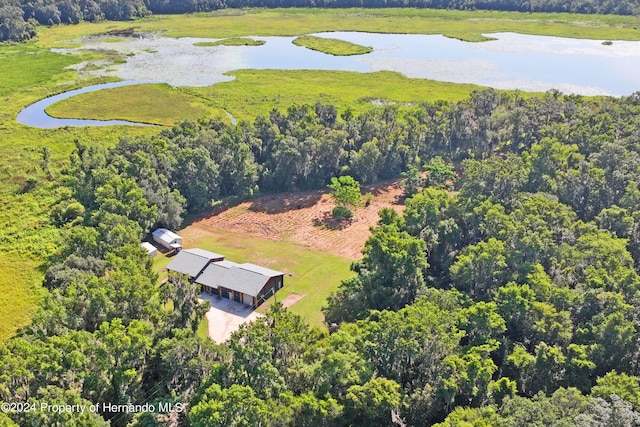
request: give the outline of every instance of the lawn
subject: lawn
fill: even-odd
[[[329,254],[303,248],[291,243],[267,240],[237,234],[220,229],[212,230],[213,235],[190,240],[190,247],[197,247],[225,255],[226,259],[240,263],[249,262],[285,272],[284,288],[276,294],[275,299],[280,301],[290,294],[305,295],[302,299],[290,307],[291,311],[300,315],[313,326],[323,327],[324,323],[321,309],[331,291],[335,290],[340,282],[353,274],[349,269],[352,260]],[[154,261],[154,270],[161,271],[172,259],[160,254]],[[266,303],[259,307],[259,311],[264,312],[274,300],[272,296]]]

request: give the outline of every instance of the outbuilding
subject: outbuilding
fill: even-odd
[[[167,229],[163,228],[157,228],[152,234],[153,240],[162,246],[168,249],[173,250],[180,251],[182,248],[182,238],[175,233]]]
[[[147,254],[151,257],[155,257],[157,254],[157,248],[152,244],[148,242],[142,242],[141,245],[142,248],[146,250]]]

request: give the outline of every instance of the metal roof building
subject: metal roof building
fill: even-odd
[[[277,291],[283,287],[284,273],[264,267],[249,263],[241,264],[226,260],[223,255],[197,248],[180,251],[167,266],[168,270],[188,275],[192,280],[201,285],[203,291],[217,294],[221,297],[228,298],[254,307],[258,306]]]
[[[167,229],[161,228],[157,228],[152,234],[153,240],[164,247],[168,249],[182,249],[182,237],[171,231]]]
[[[224,256],[216,253],[196,248],[193,249],[183,250],[176,255],[167,266],[167,270],[173,271],[187,275],[195,279],[211,262],[224,260]]]
[[[157,248],[152,244],[148,242],[142,242],[141,245],[142,248],[146,250],[148,255],[151,257],[155,257],[157,254]]]

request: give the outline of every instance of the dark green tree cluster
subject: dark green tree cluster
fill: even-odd
[[[51,218],[64,231],[65,243],[45,273],[45,294],[30,326],[0,345],[0,400],[11,403],[48,401],[57,404],[184,402],[189,404],[182,414],[130,414],[103,412],[77,415],[31,412],[2,414],[0,422],[27,425],[125,425],[264,426],[451,425],[638,425],[640,406],[640,278],[638,274],[640,203],[640,102],[637,95],[619,99],[564,96],[556,92],[528,99],[487,90],[457,104],[437,103],[401,110],[388,106],[356,117],[348,112],[338,115],[333,106],[295,107],[231,127],[218,122],[185,123],[146,139],[126,140],[109,150],[76,143]],[[299,318],[277,305],[258,321],[240,328],[224,346],[197,338],[194,332],[207,307],[197,301],[198,288],[182,276],[160,286],[139,240],[154,226],[179,226],[183,215],[209,209],[213,200],[262,192],[326,187],[332,177],[349,175],[365,183],[402,174],[408,189],[404,214],[384,209],[359,261],[353,264],[354,277],[342,283],[328,301],[325,314],[333,333],[311,329]]]

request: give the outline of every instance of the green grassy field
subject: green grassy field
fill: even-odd
[[[106,79],[78,80],[76,73],[65,67],[94,56],[68,56],[50,52],[30,44],[0,46],[0,144],[0,182],[0,245],[3,251],[0,265],[0,341],[12,335],[18,327],[26,325],[29,321],[30,315],[43,293],[40,283],[43,275],[42,266],[44,260],[58,250],[60,243],[60,233],[49,221],[50,208],[58,201],[58,187],[55,182],[73,147],[73,141],[77,139],[88,144],[114,145],[121,137],[145,134],[149,134],[150,129],[128,127],[37,129],[24,126],[16,122],[15,118],[20,110],[31,103],[54,94],[86,85],[104,82]],[[43,170],[43,147],[49,148],[51,157],[48,171]]]
[[[290,308],[292,312],[300,315],[313,326],[324,327],[323,316],[320,310],[330,292],[336,289],[340,282],[353,274],[349,269],[352,260],[321,252],[309,250],[287,242],[280,242],[239,235],[230,232],[226,233],[216,229],[215,237],[204,237],[192,241],[192,246],[208,250],[225,255],[226,259],[239,263],[250,262],[281,271],[286,272],[284,288],[277,293],[275,298],[279,301],[291,294],[305,295],[302,299],[297,302]],[[171,258],[160,254],[154,261],[154,269],[159,272],[170,262]],[[259,311],[264,312],[274,300],[273,296],[264,304],[259,307]]]
[[[347,56],[367,54],[373,51],[373,48],[356,44],[333,38],[325,38],[313,36],[300,36],[293,40],[293,44],[324,53],[337,56]]]
[[[106,119],[119,119],[158,124],[170,124],[181,119],[195,119],[206,116],[228,121],[224,111],[229,111],[237,120],[253,120],[258,114],[267,115],[274,108],[284,110],[294,104],[314,105],[318,102],[335,105],[340,112],[350,109],[357,114],[372,108],[375,102],[412,106],[424,102],[444,99],[455,101],[465,99],[472,91],[481,89],[480,86],[469,84],[455,84],[422,79],[410,79],[399,73],[386,71],[367,73],[339,71],[293,70],[240,70],[230,73],[236,79],[206,87],[196,87],[173,89],[152,85],[126,86],[84,94],[58,102],[46,110],[56,117]]]

